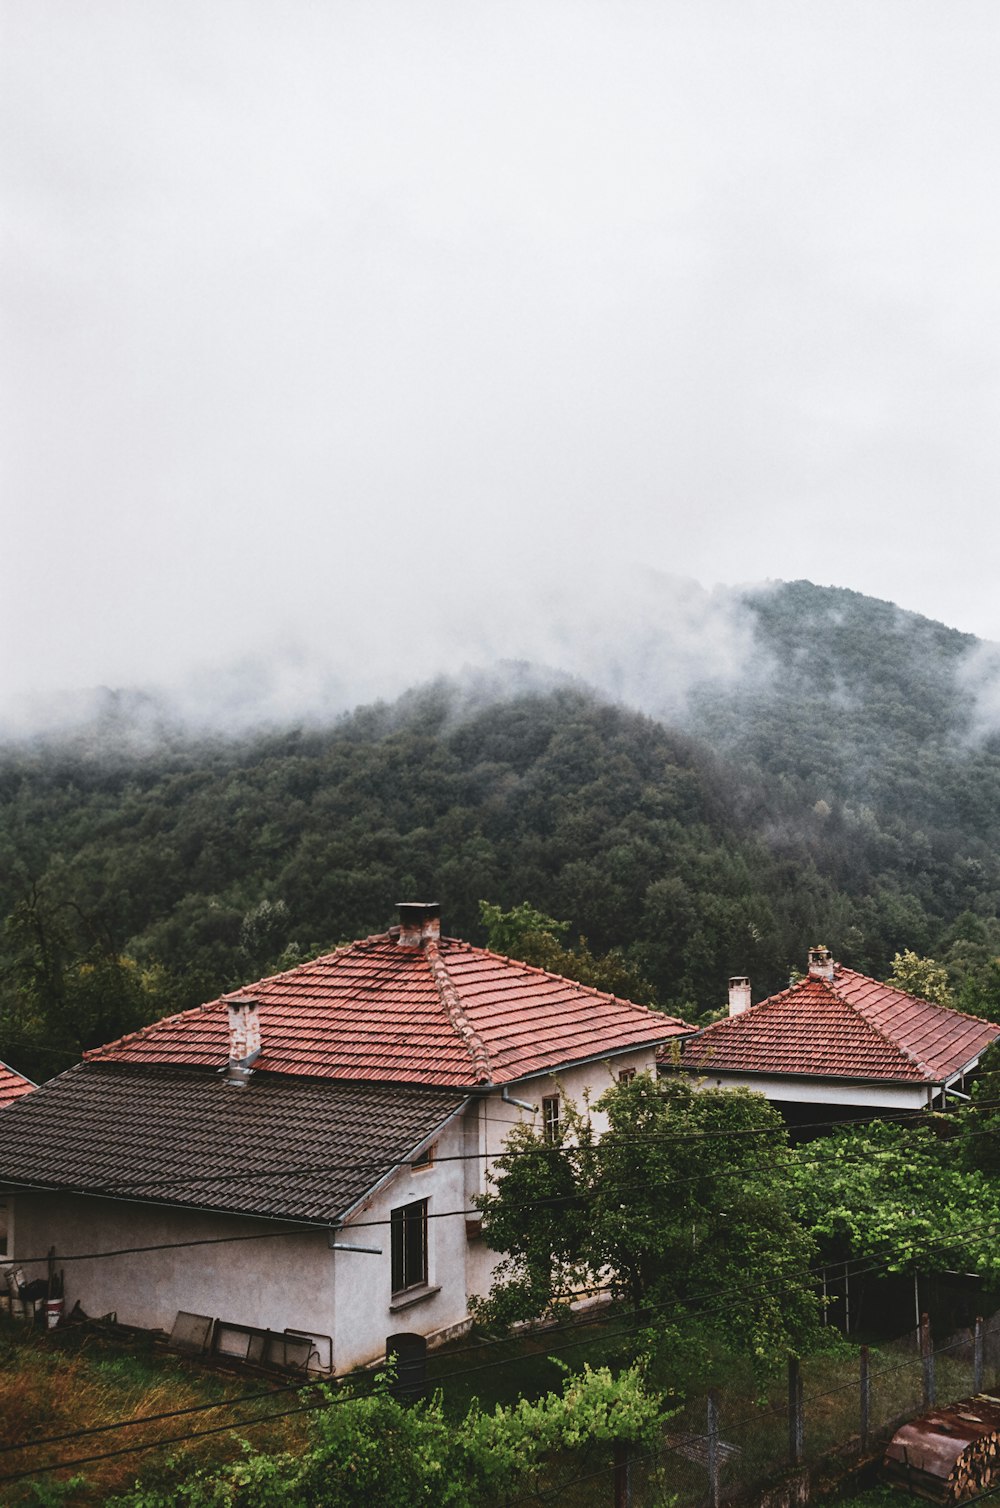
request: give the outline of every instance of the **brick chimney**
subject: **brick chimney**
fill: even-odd
[[[830,950],[824,946],[818,945],[809,949],[808,964],[808,976],[829,981],[833,980],[836,965]]]
[[[408,948],[419,948],[429,941],[439,941],[441,928],[440,917],[441,908],[439,903],[411,902],[413,903],[397,903],[400,919],[400,928],[397,942],[398,946]]]
[[[730,1017],[740,1014],[751,1007],[751,987],[749,978],[745,976],[734,976],[729,979],[728,993]]]
[[[227,1000],[229,1039],[229,1058],[223,1082],[232,1087],[245,1087],[251,1076],[251,1069],[261,1050],[261,1034],[257,1000],[247,997],[235,997]]]

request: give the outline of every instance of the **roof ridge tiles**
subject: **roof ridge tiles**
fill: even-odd
[[[934,1072],[930,1065],[920,1059],[901,1042],[891,1037],[877,1025],[869,1019],[858,1004],[839,994],[828,981],[822,981],[840,1004],[844,1005],[860,1020],[864,1027],[872,1032],[892,1050],[919,1069],[922,1075]],[[858,976],[867,979],[870,976]],[[870,981],[877,985],[878,981]],[[919,997],[912,997],[915,1001]]]
[[[424,953],[440,997],[456,1030],[461,1037],[479,1073],[481,1082],[491,1083],[493,1078],[492,1064],[485,1044],[468,1019],[457,991],[448,973],[437,942],[429,939],[424,948]]]

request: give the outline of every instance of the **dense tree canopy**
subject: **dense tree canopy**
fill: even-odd
[[[608,1123],[599,1137],[588,1108],[565,1109],[556,1142],[539,1125],[514,1128],[495,1167],[492,1190],[481,1198],[484,1234],[492,1247],[505,1253],[481,1315],[502,1323],[549,1314],[587,1286],[606,1286],[637,1318],[650,1320],[658,1330],[683,1329],[693,1318],[702,1331],[720,1323],[729,1341],[763,1357],[803,1344],[814,1324],[817,1309],[809,1269],[815,1247],[791,1212],[792,1189],[785,1125],[764,1097],[744,1091],[698,1090],[680,1078],[657,1082],[643,1074],[609,1088],[592,1109]]]
[[[1000,1276],[1000,1184],[995,1177],[1000,1141],[1000,1123],[983,1100],[983,1113],[967,1112],[957,1120],[929,1116],[916,1123],[879,1123],[841,1128],[796,1150],[793,1160],[797,1215],[815,1238],[824,1259],[874,1258],[884,1271],[933,1273],[954,1270],[979,1273],[994,1285]]]

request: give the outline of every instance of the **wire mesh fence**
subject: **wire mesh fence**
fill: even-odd
[[[821,1465],[842,1470],[879,1452],[899,1425],[938,1402],[957,1401],[1000,1382],[1000,1311],[935,1343],[927,1325],[880,1345],[837,1350],[791,1363],[753,1396],[721,1390],[687,1400],[667,1425],[656,1449],[631,1449],[626,1462],[592,1456],[585,1464],[578,1459],[561,1480],[554,1471],[533,1500],[555,1502],[576,1508],[713,1508],[757,1502],[785,1471]]]

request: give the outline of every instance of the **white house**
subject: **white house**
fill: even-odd
[[[661,1071],[695,1074],[706,1087],[745,1087],[765,1094],[792,1125],[943,1106],[949,1095],[961,1094],[984,1049],[1000,1037],[1000,1025],[910,995],[838,964],[824,946],[810,949],[807,974],[791,987],[752,1006],[749,980],[741,976],[730,981],[729,1016],[685,1040],[673,1064],[661,1063]]]
[[[528,1116],[557,1126],[563,1096],[596,1098],[618,1075],[654,1070],[657,1047],[692,1030],[681,1021],[441,935],[438,906],[400,906],[401,925],[109,1044],[5,1110],[0,1127],[0,1179],[10,1201],[10,1253],[29,1278],[42,1275],[50,1246],[65,1271],[66,1307],[171,1332],[180,1313],[192,1334],[211,1318],[220,1348],[262,1356],[303,1345],[336,1373],[383,1355],[387,1335],[407,1330],[441,1341],[468,1324],[468,1295],[487,1292],[497,1257],[484,1246],[473,1200],[513,1124]]]

